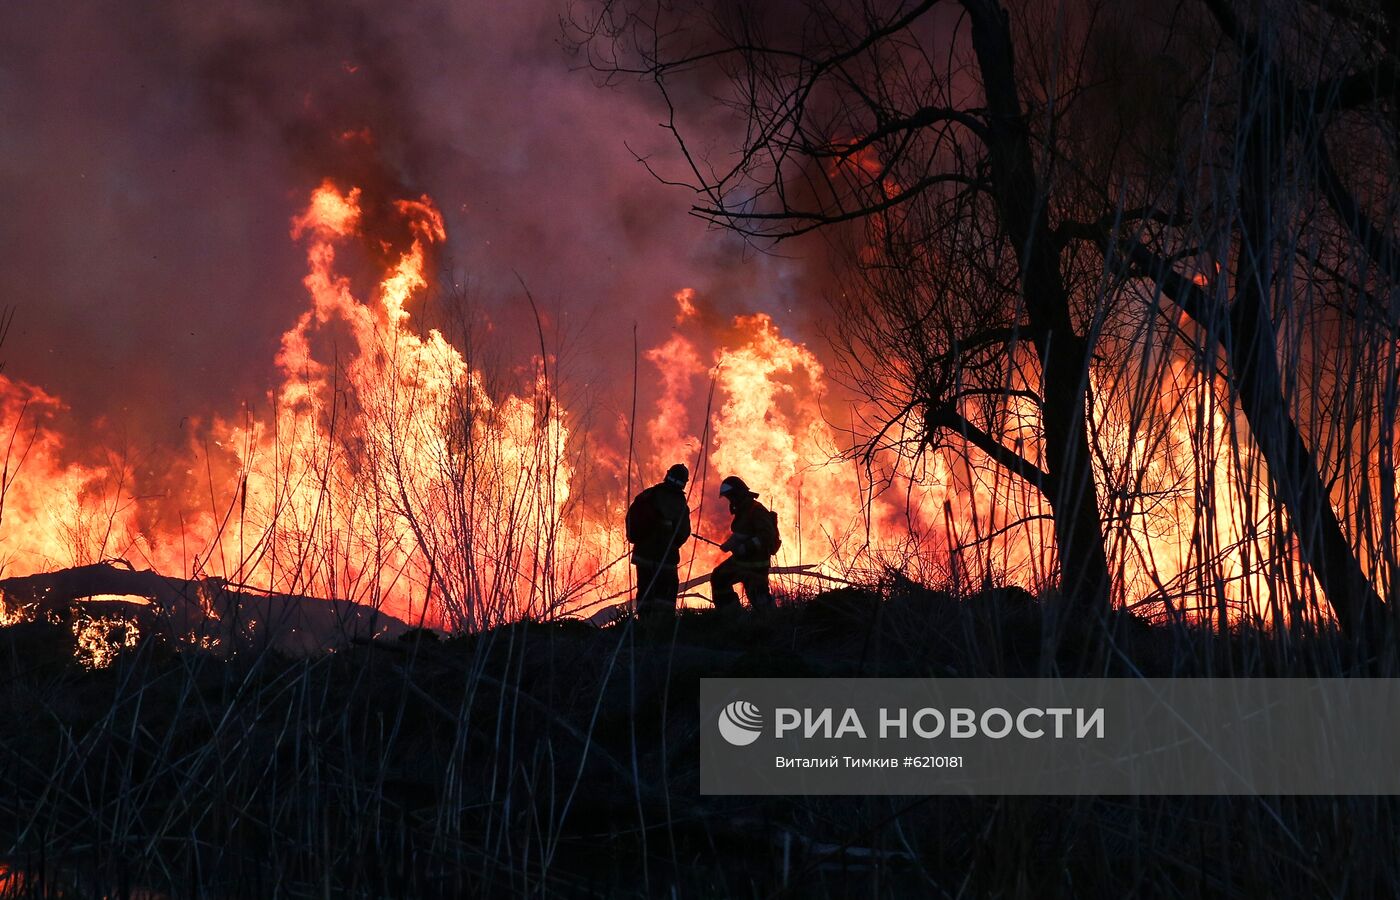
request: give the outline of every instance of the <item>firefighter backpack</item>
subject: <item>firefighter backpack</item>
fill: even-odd
[[[780,550],[782,546],[782,542],[781,535],[778,524],[778,516],[776,512],[771,510],[765,510],[767,515],[771,518],[771,532],[766,535],[765,545],[765,550],[770,557],[776,555]]]

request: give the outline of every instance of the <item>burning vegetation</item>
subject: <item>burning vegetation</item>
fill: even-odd
[[[541,179],[539,162],[572,171],[574,141],[617,142],[619,124],[573,110],[582,95],[507,97],[533,78],[446,79],[442,30],[504,68],[558,44],[553,4],[548,38],[503,40],[471,6],[434,16],[316,1],[210,19],[151,13],[178,49],[159,61],[199,88],[220,154],[255,135],[285,160],[276,215],[260,215],[247,269],[287,254],[297,272],[258,303],[278,312],[267,350],[205,380],[258,384],[238,414],[220,386],[112,399],[107,414],[18,365],[0,375],[0,720],[23,724],[0,735],[1,895],[131,895],[144,883],[178,894],[716,896],[1093,895],[1236,896],[1395,893],[1399,808],[1388,799],[873,800],[699,797],[696,704],[701,677],[1387,676],[1400,672],[1394,615],[1400,604],[1400,17],[1376,5],[1196,0],[1177,5],[834,1],[717,4],[585,0],[569,5],[564,43],[601,83],[644,85],[625,121],[664,121],[664,149],[635,155],[670,192],[687,187],[709,243],[686,248],[651,195]],[[662,616],[638,618],[627,510],[665,472],[691,517]],[[713,611],[708,575],[742,545],[778,601]],[[537,298],[521,257],[589,285],[597,314],[565,290]],[[763,535],[731,535],[725,503],[762,494]],[[483,304],[457,256],[488,257],[510,241]],[[462,145],[489,157],[476,194],[441,173],[476,162]],[[459,133],[426,134],[460,100],[471,112]],[[606,217],[624,240],[602,252],[590,232]],[[630,272],[642,251],[688,262]],[[2,297],[22,318],[46,315],[25,296]],[[490,118],[537,103],[539,121]],[[495,25],[524,29],[503,6]]]
[[[708,492],[711,472],[739,472],[764,489],[788,536],[777,564],[856,581],[890,568],[971,585],[994,581],[1043,590],[1055,584],[1053,509],[1032,486],[1045,475],[1033,357],[1024,343],[1007,360],[1015,387],[989,392],[967,387],[950,429],[967,431],[968,447],[924,440],[918,457],[907,454],[912,422],[901,414],[876,435],[833,423],[833,413],[871,425],[910,374],[897,359],[872,362],[856,381],[872,398],[860,402],[807,345],[792,341],[766,313],[715,322],[691,288],[675,292],[675,330],[663,345],[639,350],[638,379],[655,385],[654,402],[635,419],[586,432],[584,411],[569,408],[557,354],[539,353],[516,369],[514,384],[469,362],[474,348],[425,323],[446,299],[433,285],[433,257],[448,236],[431,197],[375,197],[376,229],[366,220],[364,189],[326,180],[292,221],[288,237],[305,248],[307,305],[281,339],[265,413],[234,422],[211,419],[163,464],[202,474],[213,501],[170,516],[172,497],[134,497],[131,462],[75,463],[67,448],[90,437],[65,415],[63,400],[16,379],[1,380],[0,408],[10,423],[0,540],[10,573],[26,574],[126,557],[173,577],[216,578],[269,591],[344,599],[438,628],[476,630],[513,620],[594,613],[631,595],[620,521],[628,484],[683,458],[701,473],[695,488]],[[1119,571],[1113,603],[1151,614],[1225,611],[1227,620],[1327,618],[1294,548],[1287,550],[1301,590],[1281,612],[1271,569],[1274,507],[1246,426],[1224,412],[1231,400],[1172,349],[1150,359],[1130,383],[1121,367],[1090,370],[1095,478]],[[698,541],[686,550],[686,570],[707,571],[720,557]],[[1008,479],[998,466],[1009,453],[1025,477]],[[977,418],[999,421],[1000,439],[969,423]],[[697,529],[719,530],[719,512],[712,507]],[[1128,320],[1128,329],[1156,328],[1150,320]]]
[[[431,253],[447,236],[430,198],[381,200],[402,243],[365,231],[361,190],[326,181],[292,222],[290,237],[306,247],[308,307],[282,337],[275,363],[281,382],[269,397],[270,416],[233,423],[218,421],[168,464],[206,473],[217,505],[170,520],[128,493],[134,475],[124,465],[82,466],[64,462],[66,446],[83,438],[57,398],[16,380],[3,382],[13,462],[0,536],[11,570],[22,574],[116,558],[134,558],[155,570],[353,600],[439,627],[476,629],[527,616],[541,618],[579,612],[629,594],[619,523],[628,461],[601,436],[574,434],[573,413],[560,402],[554,358],[535,356],[519,393],[502,390],[438,329],[419,327],[410,309],[428,292]],[[872,507],[856,466],[840,461],[841,440],[821,416],[825,370],[810,350],[785,338],[767,315],[741,317],[707,335],[697,322],[693,338],[683,328],[697,317],[693,290],[678,291],[678,333],[666,344],[642,354],[663,385],[655,413],[638,424],[632,470],[645,473],[678,453],[707,469],[742,466],[773,491],[781,514],[793,524],[792,556],[837,570],[884,548],[896,528],[888,504]],[[367,296],[357,296],[346,255],[371,259],[377,271]],[[608,488],[582,497],[574,484],[584,475]],[[708,422],[695,411],[697,398],[712,403]]]
[[[79,465],[65,461],[65,447],[86,438],[64,416],[63,401],[21,381],[5,380],[3,408],[11,417],[11,458],[0,537],[11,571],[23,574],[117,558],[134,558],[157,572],[219,578],[268,590],[344,598],[438,627],[478,629],[511,620],[590,612],[630,594],[620,519],[630,461],[602,434],[576,434],[576,414],[561,402],[556,359],[548,355],[528,359],[520,393],[504,390],[438,328],[422,327],[410,309],[428,305],[432,253],[447,237],[430,197],[377,199],[375,206],[389,211],[383,234],[366,232],[363,190],[325,181],[291,223],[290,238],[305,246],[307,307],[282,337],[275,363],[281,382],[268,398],[269,415],[233,423],[217,420],[166,464],[206,474],[215,505],[167,520],[168,497],[152,505],[129,494],[135,474],[125,464]],[[630,442],[636,478],[675,458],[693,459],[700,472],[741,470],[766,488],[790,535],[780,562],[846,578],[945,542],[940,521],[957,498],[950,484],[920,491],[909,506],[876,489],[870,469],[847,457],[846,434],[827,421],[823,405],[830,391],[824,366],[810,348],[790,340],[764,313],[706,324],[693,289],[676,292],[676,333],[664,344],[639,354],[661,386],[652,414],[613,427]],[[687,566],[708,569],[719,558],[703,546],[688,550]],[[377,273],[362,296],[351,273],[368,260]],[[584,494],[575,485],[583,478],[603,487]]]

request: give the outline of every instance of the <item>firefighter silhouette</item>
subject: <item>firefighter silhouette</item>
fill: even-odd
[[[731,475],[721,481],[720,496],[728,501],[733,518],[730,537],[720,545],[720,549],[732,554],[715,568],[710,577],[714,605],[721,609],[736,607],[739,601],[734,585],[741,584],[752,608],[770,607],[774,604],[769,588],[769,575],[772,556],[777,553],[781,545],[776,515],[757,500],[758,496],[740,477]]]
[[[631,560],[636,570],[636,608],[639,618],[644,620],[672,616],[675,610],[679,588],[678,570],[681,546],[691,537],[690,512],[684,491],[690,474],[684,463],[670,466],[662,481],[643,490],[632,501],[626,516],[626,535],[633,548]]]

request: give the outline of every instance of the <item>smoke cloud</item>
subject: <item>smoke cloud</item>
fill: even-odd
[[[534,319],[523,299],[521,280],[538,300],[549,330],[568,347],[569,374],[611,416],[630,402],[632,322],[642,348],[660,345],[674,326],[675,291],[694,288],[703,314],[719,326],[741,313],[771,312],[782,327],[797,327],[814,302],[801,262],[746,253],[738,241],[683,214],[690,198],[647,177],[624,142],[643,154],[671,152],[654,99],[642,90],[600,90],[560,47],[559,0],[493,6],[440,2],[400,5],[302,0],[293,3],[5,4],[0,20],[0,195],[0,299],[18,309],[17,326],[1,352],[11,377],[40,385],[70,403],[74,415],[143,446],[183,440],[192,422],[266,402],[278,338],[306,305],[303,252],[288,237],[288,223],[323,179],[365,187],[366,219],[374,220],[374,202],[430,194],[445,216],[450,240],[437,263],[481,306],[506,359],[535,347]]]

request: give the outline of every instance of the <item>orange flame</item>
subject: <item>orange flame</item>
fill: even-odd
[[[176,469],[207,473],[220,502],[164,522],[132,494],[129,462],[75,462],[69,436],[80,434],[59,397],[0,375],[0,419],[11,428],[0,496],[0,564],[12,575],[124,556],[171,574],[216,574],[236,584],[369,602],[416,623],[478,628],[515,618],[589,609],[629,593],[621,519],[627,500],[616,489],[580,490],[580,459],[589,457],[603,485],[627,483],[626,458],[602,436],[579,431],[546,373],[554,361],[535,358],[517,391],[488,391],[489,380],[439,330],[419,328],[413,310],[428,286],[432,249],[448,239],[443,217],[427,195],[388,202],[408,244],[390,251],[371,296],[360,295],[340,256],[387,245],[364,232],[363,193],[326,181],[291,222],[290,237],[305,246],[307,306],[283,335],[273,361],[280,380],[269,396],[269,414],[204,425],[212,450],[193,437]],[[954,574],[975,554],[1029,588],[1048,574],[1035,568],[1052,542],[1039,495],[961,457],[935,455],[921,484],[881,494],[871,487],[895,469],[877,456],[860,467],[843,456],[850,439],[829,416],[845,416],[846,398],[833,398],[821,359],[764,313],[741,316],[719,327],[704,323],[693,288],[675,292],[675,332],[643,355],[656,406],[642,421],[636,464],[645,483],[679,460],[693,465],[692,507],[705,509],[697,531],[722,537],[728,518],[712,494],[725,474],[741,475],[778,514],[785,538],[779,565],[808,565],[832,577],[908,560],[906,549],[946,559]],[[1127,519],[1113,540],[1134,543],[1122,600],[1154,595],[1199,564],[1189,535],[1204,498],[1172,491],[1197,456],[1189,425],[1203,415],[1221,444],[1231,423],[1202,395],[1183,361],[1170,370],[1159,413],[1173,424],[1172,440],[1159,444],[1125,431],[1104,438],[1116,460],[1145,464],[1139,488],[1162,495],[1149,509],[1107,509]],[[99,664],[135,640],[135,629],[99,618],[73,625],[82,652]],[[1245,504],[1224,486],[1240,474],[1227,453],[1210,457],[1224,520],[1245,523],[1268,505],[1254,498]],[[1221,565],[1237,596],[1264,595],[1257,576],[1236,560]],[[1035,446],[1034,410],[1024,409],[1018,427],[1027,447]],[[690,567],[718,562],[715,550],[697,545],[688,552]],[[1098,417],[1107,423],[1133,420],[1115,411],[1106,391]],[[23,614],[0,604],[0,625]],[[1246,528],[1224,536],[1243,543]]]

